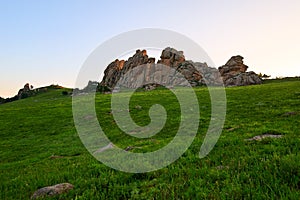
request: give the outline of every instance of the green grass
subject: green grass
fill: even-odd
[[[263,85],[227,88],[227,111],[226,120],[222,134],[214,149],[204,159],[198,159],[199,151],[210,120],[210,103],[207,88],[196,88],[201,114],[199,130],[194,142],[182,157],[172,164],[162,169],[148,173],[133,174],[117,171],[106,166],[99,162],[90,155],[82,144],[74,126],[72,114],[72,97],[61,94],[64,89],[54,89],[36,96],[6,104],[0,105],[0,199],[29,199],[35,190],[42,187],[64,182],[71,182],[75,187],[69,193],[54,197],[51,199],[300,199],[300,123],[300,79],[295,79],[266,81]],[[139,147],[132,150],[134,152],[147,152],[156,150],[170,142],[176,133],[178,126],[179,105],[175,98],[168,90],[161,89],[148,92],[138,92],[134,94],[130,103],[131,117],[140,125],[147,125],[150,121],[148,114],[149,107],[157,102],[163,104],[168,112],[167,124],[160,133],[150,138],[139,139],[123,134],[114,122],[110,110],[110,95],[98,94],[96,100],[97,113],[101,124],[110,139],[121,148],[129,146]],[[245,139],[265,133],[284,134],[284,138],[276,139],[265,139],[261,141],[245,141]],[[61,158],[51,159],[51,155],[65,156]],[[284,115],[289,112],[295,112],[295,115]]]

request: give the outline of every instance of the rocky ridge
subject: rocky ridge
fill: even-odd
[[[102,80],[99,84],[100,88],[104,88],[111,92],[119,80],[128,88],[135,88],[139,84],[144,84],[139,81],[131,81],[135,78],[130,73],[135,69],[134,76],[142,76],[144,78],[143,82],[155,81],[155,80],[162,83],[178,85],[185,85],[187,79],[191,86],[206,85],[220,85],[224,84],[226,86],[240,86],[256,84],[261,84],[262,80],[254,71],[247,72],[248,67],[243,62],[243,57],[238,55],[230,58],[226,64],[218,68],[218,69],[210,67],[205,63],[197,62],[186,60],[183,51],[178,51],[173,48],[167,47],[161,52],[160,61],[159,59],[155,65],[155,58],[148,57],[146,50],[137,50],[135,54],[126,61],[117,59],[108,65],[104,72],[104,76]],[[184,77],[179,78],[172,72],[165,72],[166,68],[164,68],[160,65],[168,66],[181,73]],[[136,68],[142,65],[146,65],[146,70]]]
[[[12,97],[8,98],[4,98],[0,97],[0,104],[8,103],[11,102],[26,98],[37,95],[38,94],[43,93],[48,91],[48,89],[63,89],[64,87],[57,85],[52,84],[52,85],[44,87],[42,87],[34,89],[34,87],[28,83],[26,83],[23,88],[21,88],[18,92],[18,94]]]

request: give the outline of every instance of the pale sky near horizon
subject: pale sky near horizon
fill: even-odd
[[[300,0],[230,0],[226,1],[220,0],[187,0],[183,1],[173,0],[158,0],[148,1],[138,0],[125,1],[59,0],[45,1],[29,0],[25,1],[17,0],[8,1],[0,0],[0,97],[10,97],[16,94],[23,85],[28,82],[36,87],[53,84],[57,84],[68,87],[73,87],[80,68],[91,52],[106,40],[121,33],[142,28],[158,28],[171,30],[183,34],[198,43],[207,53],[217,66],[223,65],[232,55],[243,55],[244,63],[249,66],[249,70],[268,74],[274,76],[300,76]]]

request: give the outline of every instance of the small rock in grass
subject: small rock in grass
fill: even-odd
[[[135,149],[141,149],[141,147],[131,146],[129,146],[125,148],[124,151],[129,151]]]
[[[229,166],[225,166],[221,165],[219,166],[217,166],[216,169],[218,170],[229,169]]]
[[[53,155],[49,157],[51,158],[49,159],[53,159],[64,158],[64,156],[61,156]]]
[[[247,141],[251,141],[256,140],[254,141],[259,141],[266,138],[279,138],[283,137],[283,135],[279,135],[269,134],[265,134],[261,135],[255,136],[249,139],[244,139]]]
[[[229,131],[233,131],[239,128],[239,126],[235,127],[230,127],[225,130]]]
[[[94,118],[94,116],[92,115],[88,115],[83,118],[86,120],[90,120]]]
[[[287,112],[282,115],[284,116],[292,116],[297,114],[297,112]]]
[[[94,153],[100,153],[106,151],[106,150],[114,148],[114,147],[113,143],[109,143],[108,145],[101,148],[95,151]]]
[[[128,151],[129,151],[135,148],[131,146],[129,146],[127,147],[123,150]]]
[[[31,198],[32,199],[36,199],[49,196],[48,197],[61,194],[64,193],[66,193],[74,188],[74,186],[72,184],[68,183],[62,183],[60,184],[59,184],[38,189],[39,190],[35,191]]]
[[[137,106],[136,104],[135,109],[140,110],[142,109],[142,106],[138,105]]]

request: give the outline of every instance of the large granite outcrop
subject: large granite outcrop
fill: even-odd
[[[155,63],[155,58],[149,58],[147,54],[146,50],[136,50],[136,53],[126,61],[117,59],[108,65],[104,72],[104,76],[102,82],[101,80],[100,86],[105,87],[107,87],[108,90],[112,90],[120,79],[123,74],[125,74],[132,69],[136,67],[141,65]]]
[[[122,83],[122,86],[130,88],[135,88],[148,82],[154,81],[168,85],[187,85],[186,79],[191,86],[206,85],[213,85],[238,86],[254,84],[261,84],[262,81],[255,72],[246,72],[248,67],[249,66],[244,65],[242,56],[232,56],[227,63],[217,69],[210,67],[205,63],[197,62],[186,60],[183,51],[178,51],[173,48],[167,47],[161,52],[160,61],[159,59],[155,65],[155,58],[149,58],[147,54],[146,50],[137,50],[135,54],[126,61],[122,60],[116,60],[108,65],[104,72],[104,76],[100,84],[100,87],[104,87],[108,90],[112,91],[116,85],[118,81]],[[180,73],[184,77],[175,75],[173,71],[175,70]],[[146,66],[146,70],[141,68],[135,68],[142,65]],[[171,70],[162,66],[168,66],[174,70]],[[142,78],[136,80],[135,79],[137,76]]]
[[[162,51],[161,60],[158,61],[158,64],[163,64],[171,67],[175,69],[183,75],[188,81],[191,86],[206,85],[222,85],[223,83],[219,72],[218,69],[210,67],[205,63],[198,62],[194,62],[190,60],[185,60],[185,58],[183,54],[183,51],[177,51],[177,50],[173,48],[168,47]]]

